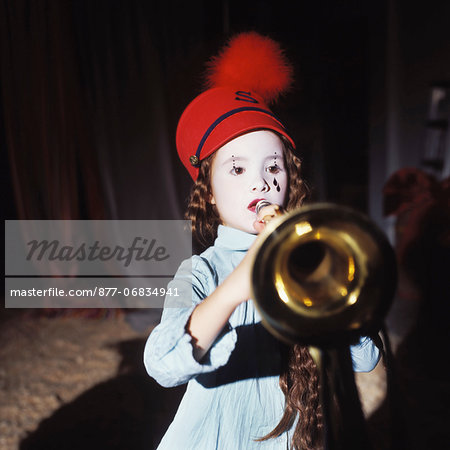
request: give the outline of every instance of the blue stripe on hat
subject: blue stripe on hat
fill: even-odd
[[[272,117],[284,128],[284,127],[275,115],[271,111],[256,107],[241,107],[229,111],[218,118],[212,123],[206,131],[199,143],[195,156],[199,159],[199,163],[193,167],[199,167],[200,163],[200,154],[205,142],[209,136],[215,128],[217,126],[224,120],[233,115],[240,112],[251,111],[261,112],[268,115]]]

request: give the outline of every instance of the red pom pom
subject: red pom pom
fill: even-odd
[[[273,102],[291,86],[293,74],[293,70],[278,43],[255,32],[246,32],[237,35],[231,39],[218,56],[214,57],[209,64],[207,74],[207,88],[229,86],[258,93],[267,103]]]

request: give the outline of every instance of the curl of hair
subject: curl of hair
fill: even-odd
[[[306,346],[294,345],[288,349],[284,357],[284,367],[280,377],[280,387],[286,398],[286,402],[284,414],[277,426],[267,435],[257,440],[262,441],[278,437],[292,427],[297,416],[298,420],[292,438],[292,445],[295,450],[319,450],[323,444],[322,434],[323,430],[323,417],[319,394],[320,390],[319,375],[317,367],[312,358]]]
[[[193,234],[201,245],[206,247],[212,244],[216,236],[218,225],[221,223],[219,214],[216,207],[209,202],[212,194],[210,181],[211,167],[214,156],[213,154],[201,161],[198,178],[191,189],[187,210],[184,218],[191,221],[191,227]]]
[[[284,145],[284,155],[286,168],[288,175],[289,192],[287,201],[285,206],[287,211],[292,210],[301,206],[307,197],[309,192],[309,189],[306,183],[302,178],[301,173],[301,169],[302,163],[299,157],[296,156],[290,142],[284,136],[280,135],[279,136]]]

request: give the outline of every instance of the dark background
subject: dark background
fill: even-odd
[[[448,25],[450,6],[446,1],[432,1],[419,7],[401,0],[391,2],[351,1],[206,1],[78,0],[2,1],[0,5],[2,65],[2,145],[7,149],[2,170],[6,218],[51,219],[79,218],[132,219],[169,219],[182,217],[191,181],[177,159],[174,138],[177,119],[188,102],[202,90],[204,64],[236,31],[255,30],[279,40],[295,67],[295,89],[274,107],[295,139],[304,162],[304,175],[313,189],[312,200],[327,200],[354,206],[382,223],[381,190],[389,174],[404,166],[420,166],[424,145],[430,83],[450,79],[450,33]]]
[[[178,118],[189,101],[201,92],[205,62],[236,32],[254,30],[280,41],[295,68],[295,89],[273,108],[296,140],[306,179],[312,188],[312,200],[326,200],[349,205],[369,214],[394,239],[394,222],[386,218],[383,211],[383,188],[390,176],[408,167],[426,170],[439,181],[450,175],[450,139],[445,126],[438,132],[442,150],[434,169],[422,163],[432,152],[429,139],[438,131],[430,125],[430,87],[436,83],[448,90],[438,118],[448,127],[450,67],[450,1],[440,0],[424,2],[351,0],[298,1],[274,0],[245,1],[105,0],[0,0],[1,89],[0,98],[3,198],[4,218],[14,219],[182,219],[191,182],[175,153],[175,131]],[[389,331],[405,330],[405,317],[419,318],[398,349],[399,380],[409,398],[403,405],[414,442],[410,448],[443,448],[448,441],[449,388],[448,375],[440,365],[448,352],[447,311],[450,237],[448,194],[432,203],[432,215],[428,204],[418,206],[417,213],[401,217],[402,230],[411,230],[402,273],[417,285],[402,284],[389,321]],[[142,373],[142,340],[121,353],[131,359],[132,376],[124,380],[119,373],[108,386],[99,386],[59,412],[37,433],[24,442],[22,448],[48,448],[48,442],[67,443],[67,448],[81,448],[75,437],[86,411],[94,401],[93,415],[103,420],[108,409],[116,421],[113,393],[123,391],[123,398],[142,399],[145,411],[154,408],[155,402],[177,404]],[[110,430],[146,429],[147,419],[136,412],[126,427],[99,428],[95,420],[86,427],[92,448],[126,448],[119,439],[107,447],[102,439]],[[386,403],[371,417],[376,436],[386,434]],[[151,440],[139,435],[140,444],[133,444],[125,433],[122,437],[130,448],[145,448]],[[68,443],[66,429],[59,423],[70,424],[75,416],[72,441]],[[403,237],[397,221],[397,239]],[[424,190],[417,184],[416,195]],[[124,419],[120,409],[117,422]]]

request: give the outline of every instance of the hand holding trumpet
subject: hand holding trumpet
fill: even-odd
[[[278,205],[272,204],[266,200],[262,200],[257,203],[255,212],[257,213],[257,220],[253,224],[254,227],[258,234],[262,231],[267,223],[274,218],[284,213],[284,209]]]

